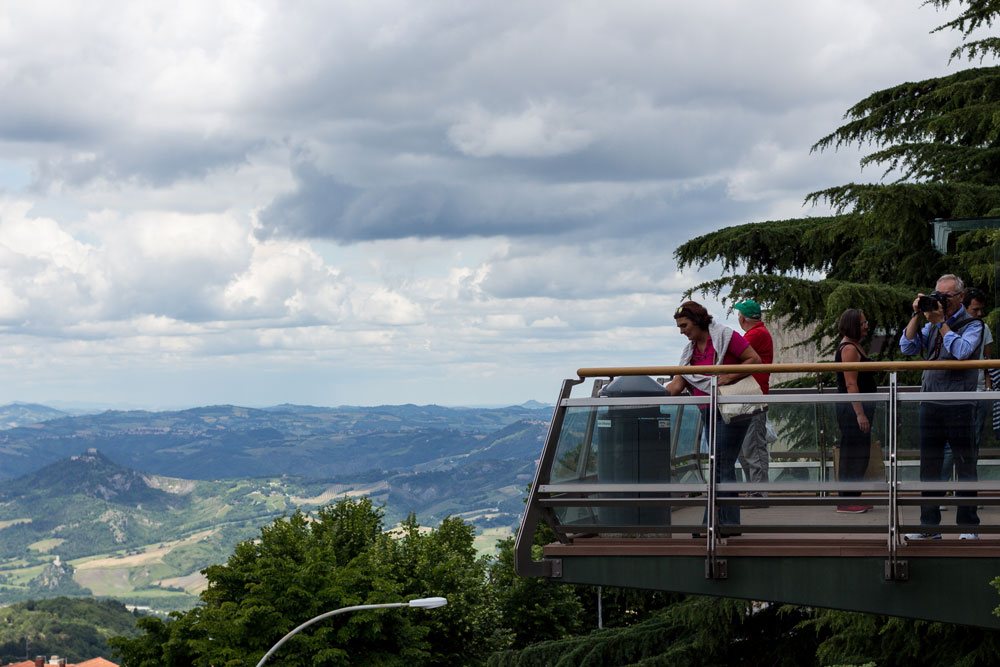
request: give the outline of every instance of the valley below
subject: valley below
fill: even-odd
[[[190,608],[206,584],[201,569],[226,560],[238,542],[256,537],[262,526],[298,511],[308,513],[345,497],[369,496],[382,510],[389,527],[414,514],[422,526],[434,527],[447,516],[458,516],[475,527],[477,549],[491,554],[498,540],[513,534],[552,409],[532,404],[505,408],[471,409],[419,406],[341,407],[283,406],[262,410],[220,405],[176,412],[107,412],[96,415],[65,415],[44,406],[2,406],[0,421],[12,425],[0,434],[0,604],[65,595],[111,597],[137,607],[161,611]]]

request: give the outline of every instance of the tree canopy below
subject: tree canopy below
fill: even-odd
[[[101,656],[109,657],[112,652],[107,640],[114,636],[132,636],[136,634],[136,615],[119,602],[112,600],[103,600],[59,597],[52,599],[26,601],[3,607],[0,611],[0,661],[4,664],[41,655],[59,655],[74,663]]]

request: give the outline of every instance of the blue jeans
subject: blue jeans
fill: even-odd
[[[716,417],[716,431],[717,435],[715,479],[716,483],[737,482],[736,464],[750,422],[749,418],[735,419],[727,425],[717,412]],[[740,523],[740,507],[735,504],[729,505],[717,506],[718,525],[735,525]],[[732,492],[720,493],[716,497],[735,497],[739,494]],[[707,524],[707,508],[703,518],[703,524]],[[707,434],[708,424],[707,418],[704,423],[704,429]]]
[[[977,460],[973,430],[975,423],[975,405],[953,405],[930,403],[920,403],[918,417],[920,437],[920,481],[925,482],[938,482],[942,480],[946,444],[950,445],[955,467],[957,481],[978,481]],[[975,500],[971,503],[958,505],[956,516],[956,525],[980,525]],[[921,506],[920,521],[922,525],[935,526],[941,523],[940,505],[936,502]],[[946,493],[925,491],[920,494],[925,497],[942,497]],[[976,497],[976,491],[955,492],[957,497]]]

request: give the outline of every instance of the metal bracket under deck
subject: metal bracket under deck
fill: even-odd
[[[706,571],[705,575],[707,579],[719,579],[721,580],[728,579],[728,561],[725,559],[720,559],[710,558],[705,561]]]
[[[884,577],[886,581],[909,581],[908,561],[904,560],[885,560],[885,568]]]

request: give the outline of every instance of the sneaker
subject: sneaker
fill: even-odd
[[[980,540],[979,535],[975,533],[964,533],[960,535],[960,540]]]
[[[909,533],[904,535],[904,539],[908,541],[929,540],[941,540],[942,536],[941,533]]]
[[[873,507],[868,505],[838,505],[836,508],[836,512],[841,513],[847,513],[858,514],[867,512]]]

